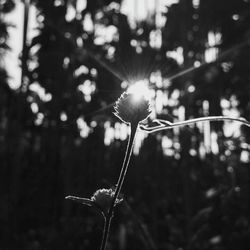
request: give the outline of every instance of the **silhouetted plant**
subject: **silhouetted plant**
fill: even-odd
[[[140,123],[148,118],[151,112],[149,99],[148,101],[143,94],[137,93],[130,93],[124,92],[117,101],[114,107],[115,111],[114,114],[123,122],[130,125],[130,134],[125,154],[123,163],[118,181],[114,189],[100,189],[96,191],[90,199],[83,198],[72,196],[67,196],[66,198],[88,206],[95,207],[100,211],[104,218],[104,222],[103,236],[100,250],[105,250],[109,234],[109,230],[113,215],[115,206],[122,202],[122,200],[119,196],[126,175],[130,160],[137,129],[139,124],[140,129],[148,133],[156,132],[161,130],[173,128],[179,126],[189,125],[194,123],[208,121],[225,121],[227,120],[240,122],[245,125],[250,127],[250,122],[249,122],[243,118],[234,118],[222,116],[211,116],[198,118],[174,123],[164,120],[156,119],[150,124],[144,125]]]

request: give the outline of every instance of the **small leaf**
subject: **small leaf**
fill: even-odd
[[[66,196],[65,199],[67,199],[75,201],[81,204],[89,206],[93,206],[94,204],[95,203],[91,200],[86,198],[84,198],[73,196]]]

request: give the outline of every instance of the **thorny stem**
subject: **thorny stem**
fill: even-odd
[[[154,121],[158,123],[158,125],[150,127],[151,126],[145,126],[141,125],[140,128],[145,131],[149,133],[151,133],[163,130],[170,129],[174,127],[177,127],[191,124],[199,122],[210,121],[226,121],[224,120],[232,121],[236,121],[241,123],[249,127],[250,127],[250,122],[243,118],[234,118],[222,116],[209,116],[207,117],[202,117],[188,120],[174,123],[164,120],[156,120]]]
[[[128,167],[132,151],[134,141],[138,125],[137,121],[136,123],[131,123],[131,132],[129,137],[126,151],[121,171],[119,177],[116,187],[114,197],[108,212],[104,217],[104,225],[103,236],[100,250],[105,250],[107,243],[111,221],[112,219],[115,206],[117,198],[118,198],[124,181]]]

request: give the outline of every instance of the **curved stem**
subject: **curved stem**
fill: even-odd
[[[245,125],[250,127],[250,122],[243,118],[234,118],[222,116],[210,116],[206,117],[203,117],[191,119],[184,121],[173,123],[163,120],[156,120],[158,124],[157,126],[153,127],[141,126],[141,129],[149,133],[151,133],[167,129],[172,129],[170,128],[176,127],[183,126],[199,122],[210,121],[226,121],[224,120],[232,121],[236,121],[241,123]]]
[[[100,250],[105,250],[109,233],[110,226],[113,215],[114,210],[117,198],[118,198],[124,181],[128,167],[132,152],[133,146],[134,141],[138,125],[138,123],[133,124],[132,122],[131,125],[131,132],[129,138],[125,155],[121,171],[119,177],[116,187],[114,197],[112,201],[111,205],[109,209],[108,214],[105,215],[104,228],[103,232],[103,236]]]

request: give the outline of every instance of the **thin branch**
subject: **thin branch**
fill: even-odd
[[[159,131],[173,128],[192,124],[200,122],[209,121],[234,121],[242,123],[242,124],[247,126],[250,127],[250,122],[248,121],[244,118],[234,118],[222,116],[209,116],[207,117],[203,117],[192,119],[187,120],[185,121],[177,122],[173,123],[165,120],[157,119],[152,122],[156,123],[157,124],[152,126],[148,125],[140,125],[140,129],[147,132],[147,133],[151,133]]]

